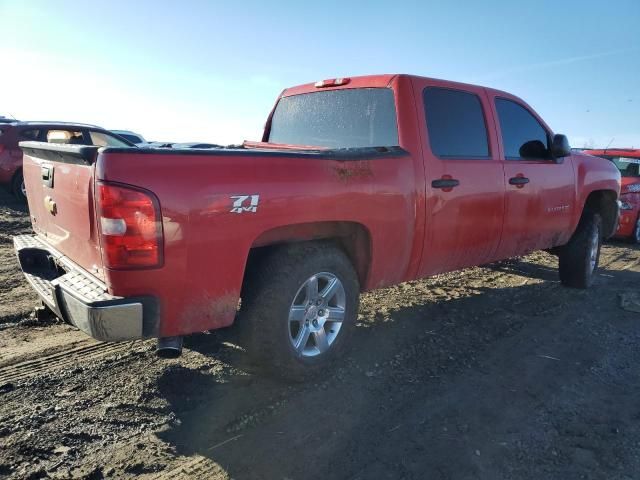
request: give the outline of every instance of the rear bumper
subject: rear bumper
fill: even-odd
[[[79,267],[58,252],[38,237],[30,235],[14,236],[14,245],[21,268],[26,278],[45,304],[63,320],[75,326],[97,340],[106,341],[122,341],[157,336],[159,321],[157,298],[145,296],[124,298],[110,295],[102,282]]]

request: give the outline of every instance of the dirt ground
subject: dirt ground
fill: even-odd
[[[372,292],[363,297],[352,353],[315,383],[285,384],[253,372],[227,332],[188,337],[183,357],[172,361],[155,358],[153,341],[101,344],[63,324],[31,318],[29,312],[38,302],[18,270],[11,244],[11,235],[29,231],[28,215],[5,194],[0,192],[0,477],[23,479],[50,478],[139,478],[396,479],[400,478],[459,479],[640,479],[640,314],[632,296],[640,292],[640,248],[619,242],[604,245],[597,284],[589,291],[569,290],[558,285],[555,257],[545,253]]]

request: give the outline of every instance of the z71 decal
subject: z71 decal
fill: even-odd
[[[259,202],[259,195],[235,195],[230,197],[233,201],[232,206],[231,213],[242,213],[247,212],[256,213]]]

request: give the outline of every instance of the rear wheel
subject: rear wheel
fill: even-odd
[[[599,261],[602,238],[602,221],[600,215],[592,212],[585,212],[574,234],[568,244],[563,247],[559,256],[559,271],[561,283],[566,287],[587,289],[593,282]]]
[[[12,191],[15,197],[26,204],[26,200],[27,202],[26,191],[22,171],[18,171],[14,176],[12,182]]]
[[[295,380],[303,380],[319,374],[334,360],[344,353],[357,316],[360,283],[348,257],[338,248],[325,244],[310,243],[284,247],[272,253],[261,263],[248,281],[243,292],[240,319],[243,341],[253,360],[279,377]]]

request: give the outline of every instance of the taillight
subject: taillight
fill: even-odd
[[[106,268],[119,269],[151,268],[161,266],[163,262],[163,235],[160,209],[158,200],[153,193],[139,188],[104,182],[97,182],[97,206],[96,210],[101,241],[103,263]]]

